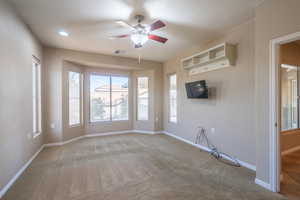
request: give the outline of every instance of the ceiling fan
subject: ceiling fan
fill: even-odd
[[[134,44],[135,49],[136,48],[140,48],[150,39],[161,43],[165,43],[168,39],[163,37],[152,34],[150,33],[153,31],[161,28],[167,26],[160,20],[156,21],[150,25],[145,25],[140,23],[144,20],[144,15],[136,15],[135,18],[137,20],[138,24],[133,26],[124,21],[117,21],[115,22],[124,27],[126,27],[132,29],[130,34],[119,35],[110,37],[113,39],[124,38],[130,37],[130,38]]]

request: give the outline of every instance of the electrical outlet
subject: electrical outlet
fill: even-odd
[[[32,137],[32,133],[27,133],[27,138],[29,141]]]
[[[53,130],[55,127],[55,123],[51,123],[50,126]]]
[[[215,132],[215,128],[211,128],[211,133],[214,134]]]

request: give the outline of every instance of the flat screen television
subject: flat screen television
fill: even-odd
[[[187,96],[188,98],[201,99],[201,98],[206,99],[208,98],[208,89],[206,85],[206,81],[204,80],[200,80],[202,81],[198,81],[187,83],[185,85],[187,93]]]

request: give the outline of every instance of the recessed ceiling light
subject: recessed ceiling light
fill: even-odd
[[[69,33],[65,31],[59,31],[58,34],[65,37],[69,36]]]

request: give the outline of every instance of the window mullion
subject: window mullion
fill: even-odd
[[[110,121],[112,121],[112,78],[110,75]]]

